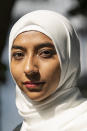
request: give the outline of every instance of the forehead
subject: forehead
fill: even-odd
[[[25,43],[29,43],[34,42],[32,43],[37,43],[50,42],[52,44],[53,44],[52,40],[50,39],[52,38],[50,38],[46,35],[38,31],[26,31],[28,32],[24,32],[18,35],[15,39],[13,43],[14,44],[19,44],[20,41],[21,44]]]

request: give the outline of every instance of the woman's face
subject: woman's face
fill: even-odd
[[[25,32],[18,35],[14,41],[12,46],[11,53],[11,71],[14,78],[17,84],[24,93],[31,99],[35,101],[40,101],[46,98],[52,94],[56,89],[59,83],[61,71],[60,66],[59,60],[53,43],[51,39],[47,36],[44,34],[37,31],[28,31],[30,32]]]

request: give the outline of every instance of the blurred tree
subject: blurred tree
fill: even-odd
[[[80,14],[87,16],[87,0],[76,0],[78,1],[78,5],[72,9],[68,11],[68,14],[72,16]]]
[[[5,81],[5,77],[6,65],[3,64],[1,60],[3,51],[6,41],[6,37],[9,25],[11,18],[10,20],[10,15],[13,4],[14,4],[15,0],[1,0],[0,3],[0,82],[1,82]]]

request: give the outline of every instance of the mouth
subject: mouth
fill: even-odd
[[[23,85],[30,91],[37,91],[37,92],[42,90],[42,86],[46,83],[44,82],[38,82],[26,81],[27,82],[23,82]]]

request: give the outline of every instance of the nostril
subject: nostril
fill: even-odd
[[[33,80],[40,80],[40,73],[37,71],[31,71],[27,73],[25,73],[25,74],[28,79]]]

